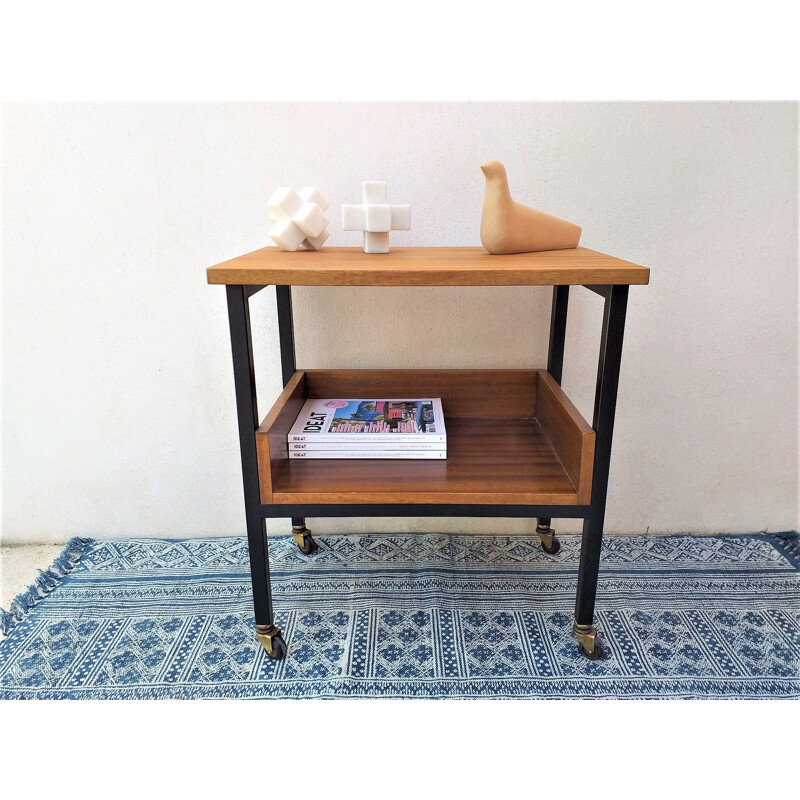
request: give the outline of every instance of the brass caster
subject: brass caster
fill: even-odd
[[[304,526],[292,526],[292,535],[302,553],[310,555],[318,550],[318,546],[312,537],[310,531]]]
[[[597,628],[591,625],[580,625],[575,622],[573,625],[573,630],[579,642],[579,652],[583,655],[591,660],[597,660],[603,658],[603,651],[600,643],[596,641],[597,633]]]
[[[556,554],[560,549],[560,543],[555,534],[554,530],[548,526],[537,525],[536,531],[541,540],[543,550],[550,555]]]
[[[286,655],[287,651],[287,646],[282,634],[282,630],[273,624],[271,625],[256,625],[256,635],[270,658],[277,660],[283,659]]]

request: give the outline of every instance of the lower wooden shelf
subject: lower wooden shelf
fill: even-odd
[[[256,433],[261,499],[263,504],[479,504],[582,505],[590,502],[595,433],[549,374],[544,370],[302,370],[295,373]],[[447,460],[289,460],[286,437],[306,398],[420,397],[442,397],[447,433]]]

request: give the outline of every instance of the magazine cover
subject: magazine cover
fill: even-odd
[[[413,441],[446,443],[446,435],[440,398],[428,399],[315,399],[307,400],[288,435],[288,442],[409,442]]]

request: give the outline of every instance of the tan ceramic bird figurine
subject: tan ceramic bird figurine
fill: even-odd
[[[488,252],[494,254],[506,254],[576,248],[581,235],[581,228],[575,224],[523,205],[511,199],[505,167],[499,161],[491,160],[480,167],[486,180],[480,231],[481,242]]]

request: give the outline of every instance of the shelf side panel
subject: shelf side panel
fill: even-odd
[[[537,397],[536,418],[549,441],[554,451],[578,493],[578,504],[586,504],[590,503],[594,456],[595,434],[593,430],[561,388],[546,371],[540,371]]]
[[[428,397],[441,397],[446,427],[448,419],[470,418],[501,419],[533,419],[536,404],[537,370],[449,370],[306,370],[307,397],[312,398],[375,398],[420,399]]]
[[[256,432],[256,439],[261,503],[268,504],[273,503],[273,489],[282,471],[289,462],[288,453],[287,434],[301,410],[306,398],[306,380],[304,371],[296,371]]]

